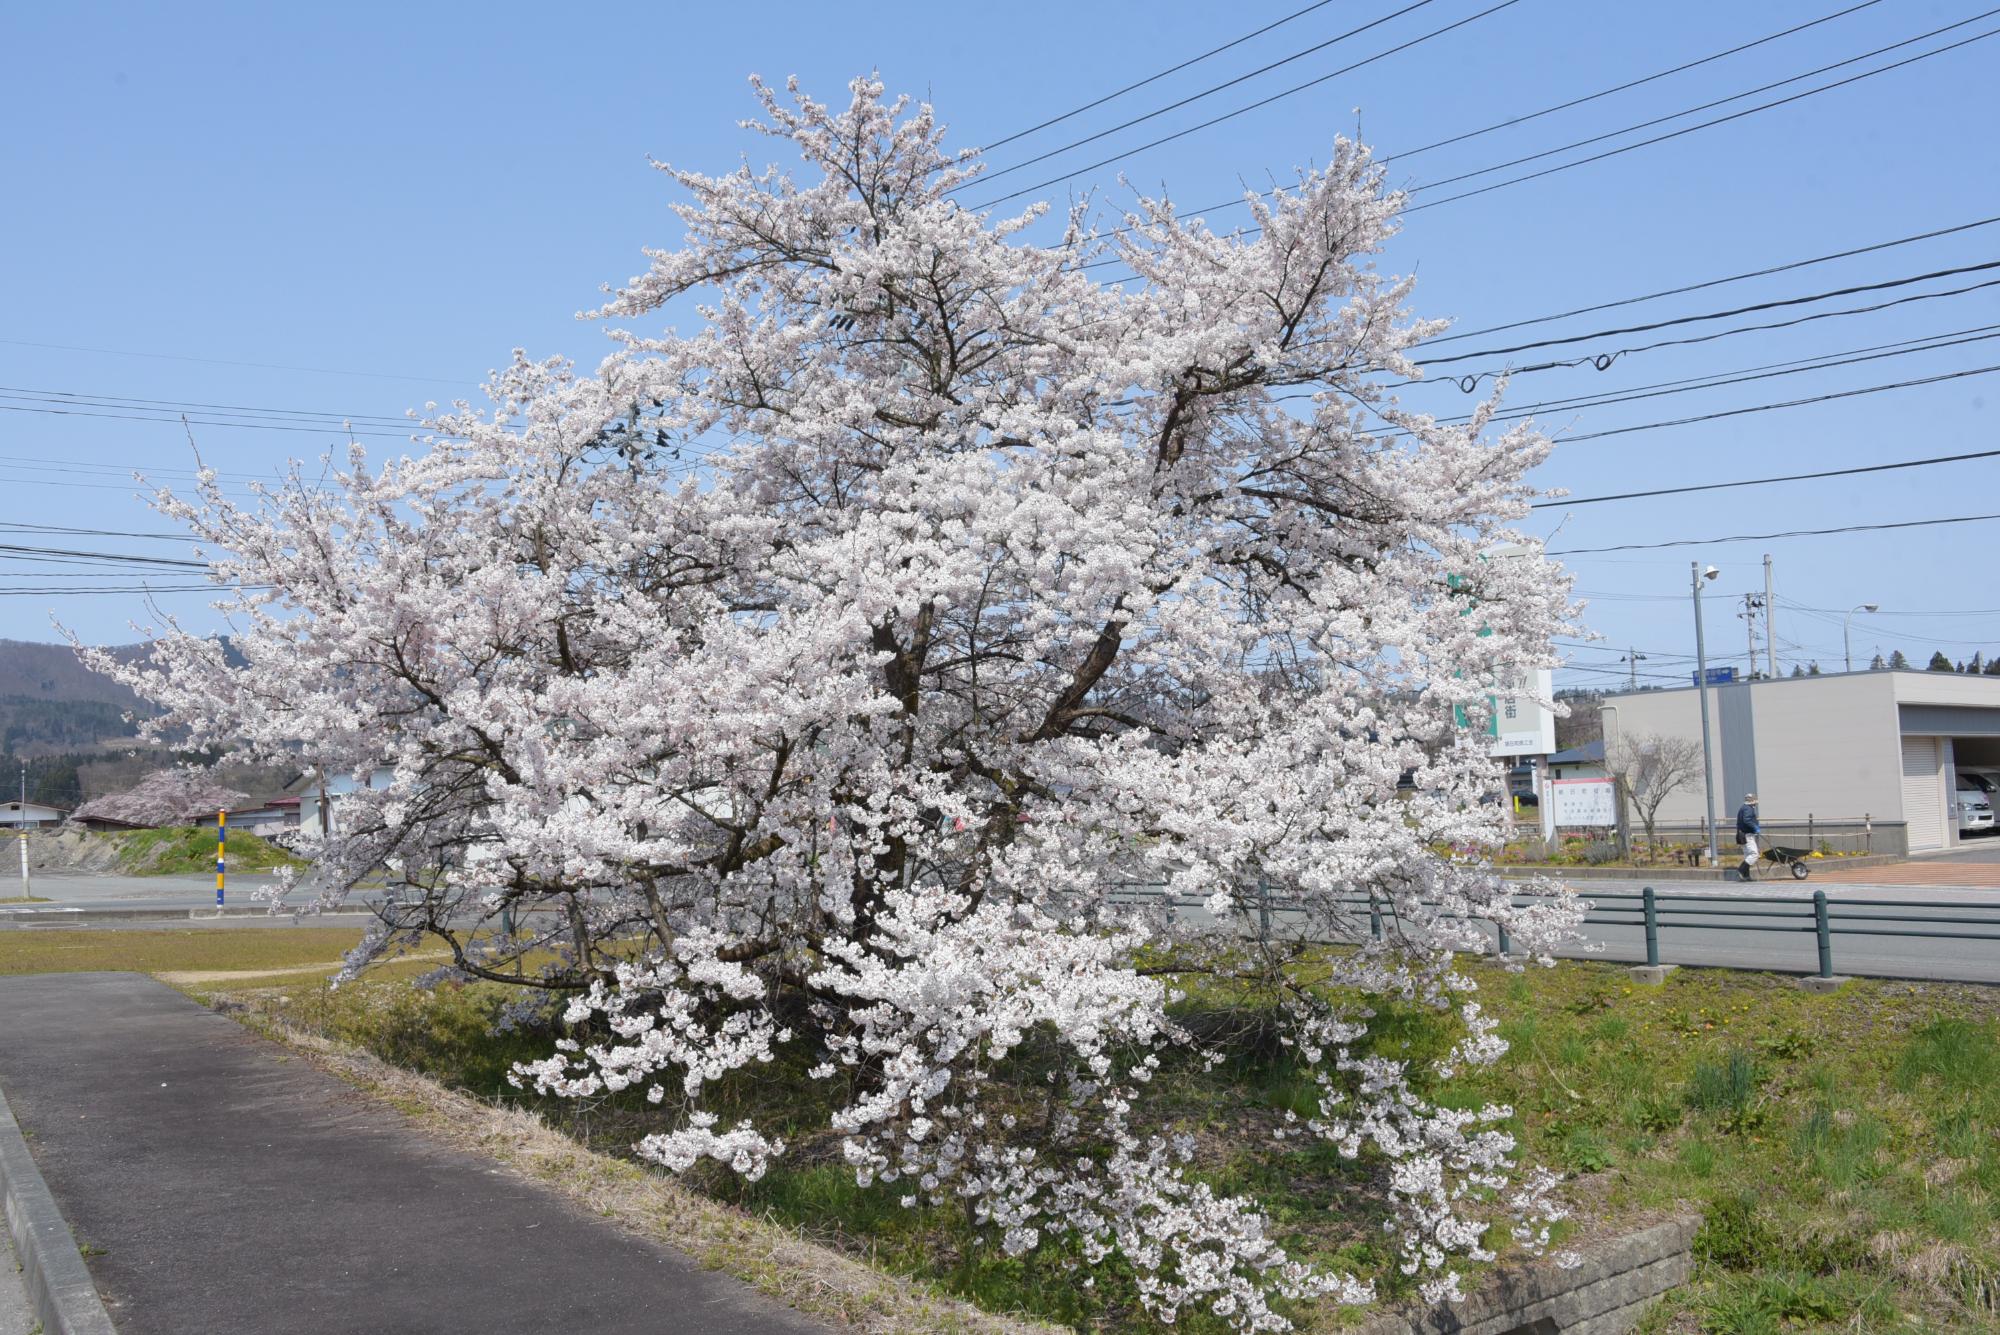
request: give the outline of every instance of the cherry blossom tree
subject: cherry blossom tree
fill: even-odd
[[[245,793],[224,787],[202,773],[192,769],[165,769],[152,772],[126,792],[104,795],[83,804],[72,813],[73,821],[101,817],[133,825],[155,827],[213,821],[219,811],[240,806],[249,799]]]
[[[642,1089],[661,1119],[640,1149],[671,1170],[711,1157],[755,1178],[786,1146],[709,1105],[732,1074],[795,1052],[828,1087],[846,1162],[911,1205],[955,1203],[1011,1254],[1047,1246],[1128,1267],[1157,1318],[1200,1308],[1246,1330],[1283,1329],[1282,1300],[1367,1298],[1370,1276],[1323,1273],[1286,1254],[1253,1201],[1219,1195],[1189,1170],[1190,1143],[1148,1110],[1154,1073],[1203,1053],[1175,1006],[1188,977],[1218,978],[1265,1003],[1321,1091],[1318,1113],[1289,1129],[1383,1161],[1402,1268],[1441,1296],[1497,1220],[1530,1246],[1546,1239],[1550,1178],[1517,1165],[1503,1110],[1436,1107],[1418,1092],[1430,1073],[1363,1053],[1371,996],[1434,1006],[1460,1030],[1443,1068],[1494,1061],[1504,1049],[1456,962],[1495,920],[1525,949],[1547,949],[1574,919],[1557,900],[1524,908],[1468,849],[1501,839],[1485,732],[1496,681],[1541,664],[1570,617],[1566,579],[1515,531],[1547,442],[1527,428],[1443,423],[1398,401],[1412,345],[1443,328],[1405,311],[1411,285],[1372,268],[1401,205],[1364,149],[1345,142],[1226,234],[1144,197],[1107,225],[1088,199],[1068,210],[1054,245],[1025,239],[1047,207],[996,217],[959,202],[982,168],[977,152],[947,150],[933,113],[859,79],[844,107],[756,83],[760,130],[800,164],[714,176],[668,167],[685,236],[604,302],[616,348],[593,373],[520,354],[488,384],[489,405],[429,409],[420,450],[376,465],[356,447],[328,486],[301,473],[239,505],[206,473],[196,495],[157,501],[204,538],[242,659],[170,627],[141,666],[91,659],[165,708],[162,726],[330,773],[394,775],[354,793],[293,897],[330,906],[385,863],[409,881],[350,967],[419,936],[448,944],[455,973],[562,997],[571,1037],[519,1079],[563,1096]],[[1000,1096],[1027,1043],[1059,1053],[1032,1135]],[[1275,901],[1284,930],[1246,930]],[[671,302],[693,332],[657,327]]]

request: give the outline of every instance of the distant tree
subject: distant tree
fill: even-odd
[[[1806,675],[1803,667],[1795,664],[1790,675],[1792,678],[1799,678]]]
[[[1986,675],[2000,675],[2000,657],[1996,657],[1987,661],[1983,670]]]
[[[185,824],[215,817],[217,811],[239,806],[248,799],[246,794],[221,786],[208,776],[191,769],[154,771],[129,791],[93,799],[76,810],[75,817],[103,817],[135,825],[155,827]]]
[[[1600,739],[1602,735],[1600,708],[1603,692],[1594,689],[1570,688],[1555,692],[1556,701],[1567,706],[1569,713],[1555,720],[1555,742],[1558,750],[1568,750]]]
[[[1951,672],[1956,670],[1951,661],[1939,650],[1935,652],[1927,665],[1927,670],[1937,672]]]
[[[1643,825],[1649,849],[1657,847],[1656,831],[1657,813],[1669,795],[1693,784],[1701,774],[1702,754],[1700,741],[1692,738],[1645,733],[1626,737],[1621,735],[1616,744],[1607,748],[1606,769],[1617,784],[1620,797],[1629,804]]]
[[[1875,671],[1884,670],[1887,665],[1882,655],[1878,651],[1873,657],[1869,665],[1870,670]]]
[[[1813,661],[1808,664],[1806,675],[1811,676],[1821,675],[1821,669],[1816,661]]]
[[[1985,662],[1981,652],[1975,651],[1962,670],[1971,674],[1979,674],[1985,672],[1988,666]]]
[[[1909,670],[1911,665],[1902,651],[1898,650],[1893,651],[1888,663],[1888,667],[1893,670]]]

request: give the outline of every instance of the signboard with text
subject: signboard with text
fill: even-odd
[[[1607,778],[1554,780],[1549,786],[1555,826],[1611,828],[1617,825],[1615,781]]]
[[[1495,739],[1488,753],[1497,757],[1553,754],[1557,749],[1555,742],[1555,716],[1547,703],[1553,696],[1552,670],[1544,668],[1518,675],[1493,698],[1493,715],[1489,727]]]

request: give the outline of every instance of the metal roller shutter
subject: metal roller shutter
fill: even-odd
[[[1913,852],[1944,847],[1944,805],[1939,774],[1939,759],[1936,738],[1902,737],[1902,796],[1909,848]]]

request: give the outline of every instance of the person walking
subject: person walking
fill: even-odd
[[[1745,794],[1743,802],[1736,815],[1736,841],[1742,850],[1742,861],[1739,870],[1744,881],[1754,880],[1754,867],[1760,855],[1758,838],[1761,832],[1756,793]]]

